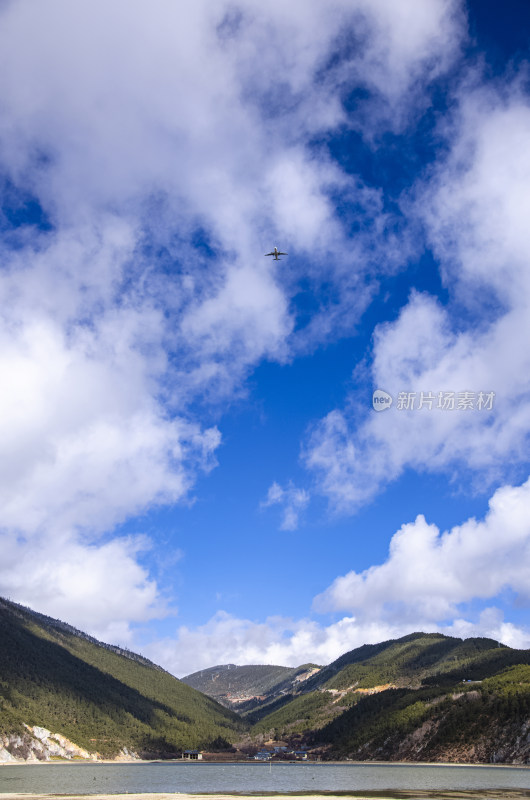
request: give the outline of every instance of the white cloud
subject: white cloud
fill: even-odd
[[[527,627],[519,627],[512,623],[505,621],[501,609],[490,607],[482,610],[476,623],[458,617],[449,625],[441,628],[440,632],[450,636],[456,636],[460,638],[479,637],[486,637],[502,643],[509,647],[520,649],[528,649],[530,645],[530,631]]]
[[[348,650],[363,643],[367,640],[378,641],[386,638],[391,629],[374,623],[360,630],[354,618],[345,618],[334,624],[324,627],[309,619],[295,621],[287,618],[269,618],[261,624],[248,619],[240,619],[221,611],[205,624],[194,629],[183,626],[177,630],[175,638],[170,638],[142,647],[142,652],[148,657],[180,677],[199,669],[227,663],[248,664],[270,664],[290,666],[297,666],[311,661],[318,664],[327,664]]]
[[[285,341],[292,326],[288,318],[285,298],[268,271],[242,267],[229,270],[223,285],[215,295],[206,299],[184,316],[181,328],[184,337],[200,351],[201,361],[218,357],[219,353],[229,352],[245,364],[253,364],[262,357],[280,357],[285,350]]]
[[[407,635],[414,631],[439,632],[443,634],[462,638],[475,637],[488,637],[514,648],[528,648],[530,644],[530,630],[505,621],[500,610],[494,607],[483,610],[475,622],[459,617],[449,624],[431,624],[429,628],[422,627],[423,619],[419,615],[416,626],[407,620],[397,621],[367,619],[345,616],[328,626],[311,619],[294,620],[285,618],[267,618],[263,623],[235,617],[220,611],[205,624],[193,629],[183,626],[177,629],[174,637],[160,639],[148,645],[135,644],[134,648],[178,677],[183,677],[198,670],[227,663],[246,664],[269,664],[295,667],[307,663],[327,665],[345,653],[365,644],[374,644]]]
[[[399,476],[405,468],[438,471],[470,470],[472,477],[487,487],[490,481],[510,477],[506,470],[527,458],[527,445],[530,432],[530,354],[516,343],[529,339],[530,308],[528,203],[525,192],[530,178],[530,161],[526,142],[530,129],[530,107],[516,87],[502,98],[492,90],[462,95],[460,109],[450,133],[452,149],[446,161],[437,167],[428,183],[419,187],[415,201],[407,206],[410,214],[420,212],[440,262],[443,279],[451,296],[447,306],[427,294],[413,292],[396,321],[377,327],[374,336],[372,375],[373,389],[382,388],[394,396],[394,408],[374,415],[367,395],[362,402],[353,395],[346,409],[335,409],[314,426],[304,450],[305,464],[315,472],[319,488],[339,510],[350,510],[369,499],[381,486]],[[400,411],[395,403],[399,392],[416,392],[416,408],[422,392],[454,391],[496,392],[492,412],[426,410]]]
[[[57,530],[34,541],[5,532],[0,533],[2,560],[0,567],[0,582],[2,594],[47,615],[64,620],[103,641],[129,646],[134,640],[130,625],[131,620],[141,622],[167,615],[170,611],[160,597],[157,585],[138,562],[138,557],[151,546],[145,537],[122,537],[98,544],[88,544],[66,532]]]
[[[142,358],[138,343],[149,338],[149,324],[157,325],[156,313],[152,319],[131,309],[108,314],[94,330],[82,325],[72,328],[69,335],[48,317],[28,319],[14,329],[7,320],[0,328],[0,368],[6,387],[0,398],[1,478],[0,498],[2,526],[29,532],[48,526],[81,526],[101,530],[156,502],[173,502],[184,497],[190,487],[194,468],[211,467],[213,454],[220,440],[216,429],[201,430],[198,425],[179,418],[170,419],[152,396],[160,368],[153,368],[154,361]]]
[[[407,123],[409,115],[414,111],[414,101],[421,103],[423,86],[445,71],[458,55],[465,28],[462,5],[459,1],[424,3],[419,0],[406,0],[397,4],[389,0],[363,0],[356,5],[363,16],[361,26],[366,25],[364,44],[360,46],[360,56],[348,66],[370,89],[375,90],[386,100],[385,124],[398,128]],[[403,95],[407,95],[407,102],[402,104]]]
[[[75,9],[63,0],[53,0],[45,8],[24,2],[5,6],[0,36],[3,168],[17,186],[33,192],[58,228],[57,240],[63,251],[85,226],[107,246],[108,230],[102,229],[111,209],[128,239],[129,263],[118,258],[105,275],[85,259],[90,242],[78,241],[84,249],[54,281],[62,295],[76,274],[75,289],[84,286],[78,271],[83,267],[89,287],[97,290],[144,270],[142,288],[153,291],[152,264],[145,263],[135,246],[145,234],[156,245],[163,245],[185,275],[156,283],[156,301],[174,311],[186,309],[171,332],[191,358],[178,378],[193,391],[213,385],[226,394],[261,357],[284,358],[292,324],[276,273],[263,268],[261,252],[275,234],[283,233],[293,245],[328,259],[320,279],[318,266],[302,265],[302,273],[312,272],[316,291],[321,278],[342,283],[354,260],[359,271],[373,240],[353,251],[333,216],[328,194],[331,186],[354,192],[361,207],[372,201],[362,186],[307,149],[307,138],[317,130],[334,128],[345,119],[339,102],[347,78],[324,68],[333,52],[355,69],[348,82],[373,82],[376,61],[380,91],[399,99],[410,85],[404,76],[431,75],[433,63],[452,57],[462,29],[453,1],[435,0],[426,11],[413,2],[400,4],[335,2],[333,9],[318,0],[298,6],[275,2],[264,7],[254,2],[211,6],[207,1],[186,8],[161,0],[148,8],[140,2],[78,3]],[[186,241],[198,224],[204,227],[217,249],[230,254],[205,267]],[[343,297],[351,325],[370,297],[357,279]],[[51,281],[49,272],[33,282],[43,304]],[[363,47],[346,47],[358,28],[366,35]],[[400,63],[403,77],[390,89],[389,77]],[[58,297],[48,307],[52,314],[61,304]],[[405,25],[409,37],[395,35]],[[320,335],[325,333],[323,308]]]
[[[454,126],[456,133],[449,158],[435,170],[432,182],[420,195],[428,232],[443,266],[445,283],[454,283],[466,304],[474,308],[473,301],[482,300],[479,290],[490,289],[510,308],[527,303],[529,288],[527,257],[530,234],[525,223],[530,207],[526,190],[530,173],[530,157],[525,146],[526,137],[530,126],[530,107],[527,95],[520,85],[525,76],[523,72],[512,83],[499,89],[486,87],[462,94]],[[448,134],[453,133],[448,125]]]
[[[136,562],[138,550],[121,540],[102,545],[96,536],[156,503],[170,503],[187,498],[198,470],[211,468],[220,433],[192,416],[188,404],[204,392],[214,399],[237,392],[246,374],[263,358],[287,359],[293,325],[288,304],[300,275],[310,275],[316,291],[322,280],[340,285],[340,311],[322,309],[307,338],[311,342],[329,335],[331,324],[354,325],[371,294],[363,273],[377,270],[374,249],[397,252],[375,193],[343,175],[308,147],[311,136],[343,123],[342,94],[351,83],[374,86],[387,103],[408,105],[402,93],[432,77],[435,63],[449,63],[462,32],[452,1],[433,0],[428,11],[414,3],[363,2],[258,3],[224,4],[87,0],[83,2],[22,0],[2,5],[0,35],[0,168],[10,203],[37,200],[52,230],[39,232],[30,223],[13,232],[6,221],[0,252],[0,371],[4,388],[0,397],[0,517],[7,543],[21,533],[34,543],[15,551],[13,573],[2,572],[0,590],[84,626],[112,631],[112,614],[123,629],[127,619],[147,619],[157,607],[155,587]],[[331,211],[329,193],[338,188],[357,198],[361,215],[378,216],[375,224],[353,249]],[[261,256],[288,227],[290,242],[316,248],[314,261],[295,266],[286,282]],[[55,539],[65,544],[40,562],[49,567],[52,600],[47,599],[29,550],[41,553]],[[116,564],[119,603],[100,611],[100,594],[108,576],[106,555]],[[84,553],[92,566],[92,580],[73,581]],[[348,48],[351,30],[370,34],[365,48]],[[216,257],[210,258],[193,245],[194,237],[208,241]],[[338,69],[325,69],[338,44],[341,49]],[[138,606],[125,604],[128,591],[137,592]],[[22,578],[25,570],[37,588],[30,593]],[[408,39],[395,34],[405,25],[412,31]],[[322,254],[335,256],[322,267]]]
[[[282,521],[280,527],[281,530],[296,530],[298,526],[300,514],[308,504],[310,499],[310,494],[306,490],[298,488],[290,481],[285,489],[280,486],[277,482],[273,482],[268,491],[266,500],[261,503],[261,508],[265,508],[274,505],[278,505],[282,506]]]
[[[276,617],[260,622],[238,618],[221,611],[205,624],[194,629],[184,626],[178,628],[174,636],[143,647],[145,654],[179,676],[216,664],[229,663],[258,663],[296,666],[310,661],[325,665],[354,647],[400,637],[414,631],[434,631],[461,638],[486,636],[512,647],[526,648],[530,647],[530,628],[504,620],[502,593],[509,592],[519,601],[528,602],[530,579],[530,479],[521,486],[505,486],[495,492],[484,520],[470,519],[444,533],[419,514],[414,522],[405,524],[392,536],[387,561],[358,573],[353,570],[339,577],[313,601],[316,613],[345,613],[343,618],[327,624],[307,618],[298,620]],[[271,496],[281,495],[281,488],[272,486]],[[478,611],[472,611],[472,603],[478,604]]]
[[[520,487],[506,486],[496,491],[490,501],[489,511],[483,522],[472,518],[442,534],[436,525],[427,523],[423,515],[419,515],[413,523],[404,524],[391,539],[388,558],[383,564],[371,567],[361,573],[352,571],[336,579],[330,587],[315,599],[316,610],[359,612],[366,619],[375,619],[392,623],[408,621],[413,625],[421,621],[422,629],[458,616],[458,605],[476,599],[486,600],[495,597],[507,587],[522,599],[527,600],[530,575],[530,479]]]
[[[0,41],[3,61],[0,79],[4,116],[0,134],[6,156],[4,168],[15,182],[33,190],[54,222],[79,227],[79,220],[98,224],[98,214],[111,208],[133,222],[135,235],[146,229],[169,244],[172,230],[186,236],[196,224],[204,225],[219,245],[245,258],[245,273],[234,259],[217,265],[214,298],[208,292],[206,299],[208,309],[219,291],[219,312],[210,320],[223,341],[223,325],[231,331],[232,291],[226,289],[247,276],[263,284],[262,275],[249,256],[271,246],[270,237],[282,232],[309,253],[318,242],[317,255],[333,252],[342,279],[346,262],[351,272],[352,251],[333,218],[328,197],[329,187],[338,184],[345,190],[348,179],[361,207],[367,202],[361,187],[307,149],[307,140],[315,131],[332,129],[345,122],[339,99],[346,88],[376,81],[380,91],[405,108],[404,92],[453,56],[463,29],[452,1],[440,0],[431,3],[345,2],[295,4],[242,2],[239,6],[197,3],[191,8],[160,1],[147,7],[140,2],[78,3],[75,9],[62,0],[26,12],[26,2],[5,7]],[[330,56],[338,52],[348,71],[324,70]],[[269,354],[267,329],[263,331],[260,354]],[[359,28],[365,39],[351,48]],[[276,313],[280,317],[285,313],[281,297]],[[289,333],[289,325],[281,320],[281,333]],[[194,297],[200,315],[203,297]],[[275,333],[279,322],[271,316]]]

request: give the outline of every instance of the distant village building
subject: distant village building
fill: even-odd
[[[203,757],[201,752],[197,750],[187,750],[182,753],[182,758],[188,760],[202,760]]]
[[[307,760],[308,758],[308,753],[305,751],[294,751],[293,753],[294,757],[298,760]]]

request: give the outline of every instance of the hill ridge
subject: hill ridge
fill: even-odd
[[[198,747],[214,749],[229,747],[245,728],[238,716],[141,657],[136,659],[76,632],[70,625],[45,621],[43,617],[5,599],[0,604],[0,706],[0,734],[25,737],[29,728],[36,726],[60,734],[88,752],[96,751],[103,757],[114,757],[125,747],[146,757],[161,757]]]
[[[77,628],[71,624],[36,611],[28,607],[7,598],[0,598],[0,607],[9,608],[14,612],[18,611],[23,617],[25,615],[35,620],[56,630],[61,631],[76,636],[115,653],[147,665],[159,670],[166,672],[161,666],[157,665],[142,655],[128,649],[128,648],[104,642]]]
[[[49,758],[54,752],[66,757],[115,757],[121,754],[172,758],[184,749],[229,750],[233,744],[251,755],[266,743],[285,742],[291,748],[307,747],[313,755],[322,759],[467,761],[475,763],[530,763],[530,651],[513,649],[486,637],[457,638],[438,633],[414,632],[400,638],[354,648],[324,667],[307,663],[298,667],[224,664],[193,673],[181,681],[140,655],[95,639],[70,625],[0,597],[0,759]],[[219,698],[226,694],[238,714],[185,683],[195,675],[212,684]]]

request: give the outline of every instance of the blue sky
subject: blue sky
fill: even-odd
[[[513,646],[529,647],[530,499],[528,444],[530,430],[529,265],[530,10],[527,3],[478,0],[320,0],[255,2],[83,2],[19,0],[2,4],[0,91],[0,364],[4,382],[0,400],[0,593],[102,638],[141,651],[179,676],[218,663],[326,663],[354,647],[424,629],[464,636],[490,636]],[[438,402],[464,391],[472,408],[437,409]],[[378,388],[392,396],[392,407],[376,413],[371,399]],[[279,263],[263,256],[275,245],[289,253]]]

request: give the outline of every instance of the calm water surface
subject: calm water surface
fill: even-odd
[[[391,790],[433,790],[530,789],[530,768],[518,768],[426,765],[322,764],[262,764],[162,763],[154,762],[137,764],[63,764],[0,766],[0,793],[71,793],[180,792],[184,793],[233,792],[245,793],[264,792]]]

